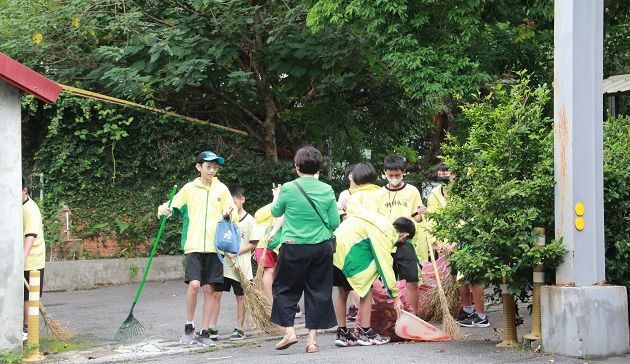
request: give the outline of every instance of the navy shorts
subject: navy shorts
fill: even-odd
[[[189,253],[185,255],[186,259],[185,282],[187,284],[191,281],[196,280],[200,281],[201,285],[208,284],[219,284],[223,283],[223,266],[216,253]]]
[[[392,254],[394,262],[394,271],[398,280],[405,280],[408,282],[419,282],[419,277],[418,264],[416,259],[416,255],[414,247],[408,243],[405,243],[398,247],[396,253]]]
[[[41,297],[43,293],[44,281],[44,268],[40,269],[39,268],[40,276],[40,294],[39,292],[40,297]],[[24,286],[24,301],[28,301],[29,299],[29,291],[25,284]],[[29,278],[30,276],[30,271],[24,271],[24,277],[29,284],[30,284]]]
[[[242,296],[244,295],[244,291],[240,282],[231,278],[225,277],[224,276],[223,283],[219,284],[215,284],[215,292],[229,292],[231,287],[232,289],[233,287],[233,291],[236,296]]]

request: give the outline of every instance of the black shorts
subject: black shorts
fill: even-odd
[[[196,280],[200,281],[201,285],[208,284],[218,284],[223,283],[223,266],[216,253],[189,253],[185,255],[186,259],[185,282],[187,284],[191,281]]]
[[[44,283],[44,268],[38,270],[40,273],[40,294],[39,292],[40,297],[41,297],[43,293]],[[23,297],[24,301],[28,301],[29,299],[29,291],[25,284],[24,286],[24,293]],[[30,276],[30,271],[24,271],[24,277],[29,284],[30,284],[29,278]]]
[[[223,279],[223,283],[219,284],[215,284],[215,292],[229,292],[231,287],[232,289],[233,287],[233,291],[236,296],[242,296],[244,295],[244,291],[240,282],[231,278],[225,277]]]
[[[333,269],[333,286],[337,287],[341,287],[346,291],[352,291],[353,289],[349,283],[347,279],[341,270],[335,266]]]
[[[392,254],[394,262],[393,267],[397,280],[405,280],[408,282],[419,282],[418,272],[418,265],[414,247],[407,243],[405,243],[397,248],[396,253]]]

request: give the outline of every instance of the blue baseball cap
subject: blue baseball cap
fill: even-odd
[[[196,162],[197,164],[201,164],[207,161],[208,162],[215,161],[220,165],[224,164],[224,160],[223,158],[218,156],[214,153],[209,151],[205,151],[201,153],[197,156]]]

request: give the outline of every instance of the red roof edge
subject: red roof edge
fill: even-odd
[[[0,78],[10,83],[16,87],[35,96],[36,97],[48,103],[54,103],[62,90],[61,86],[20,63],[7,56],[0,52]]]

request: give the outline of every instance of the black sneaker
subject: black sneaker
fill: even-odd
[[[358,310],[355,305],[351,305],[348,310],[346,317],[347,320],[355,321],[357,316]]]
[[[336,346],[345,347],[352,346],[356,346],[357,344],[357,339],[350,329],[346,327],[345,332],[343,329],[339,328],[337,330],[337,337],[335,343]]]
[[[486,315],[486,318],[482,319],[475,313],[474,313],[467,319],[459,322],[460,325],[464,327],[477,327],[481,328],[490,326],[489,322]]]
[[[217,339],[218,339],[218,329],[210,328],[208,329],[209,335],[209,337],[214,340]]]
[[[472,313],[468,313],[463,310],[461,311],[460,312],[456,319],[459,322],[463,321],[467,319],[473,315],[474,313],[475,315],[475,311],[474,308]]]
[[[199,337],[197,339],[198,345],[203,346],[209,347],[213,347],[216,345],[212,339],[210,338],[210,334],[208,330],[201,330]]]
[[[186,344],[188,345],[192,343],[193,339],[194,330],[194,326],[191,324],[186,324],[185,326],[185,330],[184,335],[180,338],[180,343]]]
[[[380,345],[388,343],[391,339],[389,337],[385,337],[378,334],[371,327],[366,331],[362,328],[357,329],[359,333],[357,343],[364,346],[376,345]]]
[[[245,336],[244,332],[241,330],[237,328],[236,327],[230,337],[230,340],[234,341],[237,340],[242,340]]]

